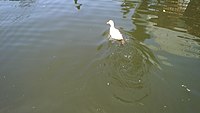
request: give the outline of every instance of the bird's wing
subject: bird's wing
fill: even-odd
[[[122,40],[123,38],[123,37],[119,30],[117,29],[113,29],[110,34],[111,36],[111,38],[113,38],[117,40]]]

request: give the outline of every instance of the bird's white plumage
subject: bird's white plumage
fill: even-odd
[[[112,39],[119,40],[123,40],[123,37],[119,30],[115,28],[113,20],[110,20],[106,23],[110,25],[110,32],[109,32],[111,40]]]

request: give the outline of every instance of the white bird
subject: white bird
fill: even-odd
[[[109,34],[110,34],[110,38],[113,39],[120,41],[121,41],[122,44],[126,43],[125,42],[123,37],[119,30],[115,28],[113,20],[110,20],[106,23],[110,25],[110,29]]]

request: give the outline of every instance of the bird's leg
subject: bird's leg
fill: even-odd
[[[123,46],[125,44],[125,40],[123,39],[120,41]]]

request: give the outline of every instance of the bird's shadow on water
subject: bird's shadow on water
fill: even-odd
[[[97,47],[97,53],[95,57],[88,67],[86,68],[87,72],[84,74],[91,76],[90,80],[93,80],[94,83],[101,84],[107,84],[108,91],[111,93],[112,97],[122,102],[127,103],[132,103],[139,102],[149,95],[151,91],[150,88],[150,82],[148,76],[152,69],[155,68],[159,68],[159,64],[154,55],[151,51],[150,49],[127,33],[126,36],[126,43],[123,45],[117,42],[114,42],[110,41],[106,38],[101,41]],[[102,36],[105,37],[109,34],[107,29],[106,31],[102,33]],[[89,84],[89,87],[94,85]],[[94,78],[99,78],[97,79]]]

